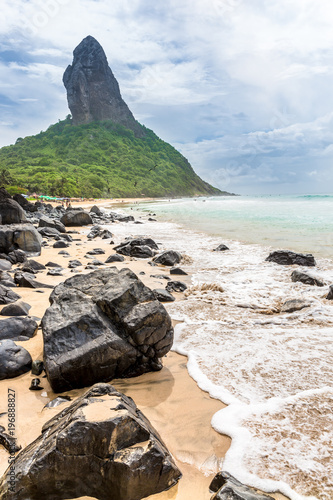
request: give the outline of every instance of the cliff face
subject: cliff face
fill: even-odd
[[[93,121],[111,120],[124,126],[134,131],[135,135],[139,137],[144,135],[143,129],[135,120],[133,115],[124,101],[121,96],[118,83],[109,66],[106,56],[102,47],[96,39],[91,36],[87,36],[74,50],[74,57],[72,65],[68,66],[63,76],[63,82],[67,91],[67,97],[68,103],[73,119],[73,125],[79,125],[89,123]]]

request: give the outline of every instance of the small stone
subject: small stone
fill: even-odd
[[[34,378],[33,380],[32,378],[31,384],[29,388],[29,390],[34,391],[39,391],[45,389],[39,385],[41,382],[39,378]]]
[[[37,375],[37,376],[41,374],[44,369],[44,366],[43,361],[39,360],[36,360],[32,362],[32,364],[31,371],[33,375]]]
[[[220,244],[221,245],[217,245],[219,246],[217,247],[212,251],[225,251],[230,249],[224,244]]]

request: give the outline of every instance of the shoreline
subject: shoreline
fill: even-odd
[[[151,500],[186,500],[190,497],[206,500],[211,498],[208,487],[232,441],[229,437],[217,433],[211,426],[211,417],[225,406],[221,401],[212,398],[198,387],[187,371],[187,358],[171,350],[163,360],[163,369],[159,372],[150,373],[131,379],[114,380],[109,383],[132,398],[159,433],[173,456],[184,476],[179,483],[168,491],[147,497]],[[17,423],[17,432],[18,443],[24,447],[39,435],[42,425],[67,405],[50,410],[42,409],[47,402],[57,396],[52,392],[46,378],[42,379],[43,392],[33,392],[28,389],[33,376],[29,372],[14,379],[0,381],[0,408],[5,408],[8,388],[12,388],[18,393]],[[72,259],[77,258],[84,263],[83,256],[87,250],[98,247],[103,248],[106,252],[105,257],[115,252],[111,249],[109,244],[99,239],[90,241],[85,238],[87,228],[75,228],[81,233],[77,235],[82,241],[74,243],[67,249]],[[66,258],[58,255],[58,250],[51,247],[43,247],[41,256],[33,258],[44,264],[50,260],[63,263],[65,268],[64,275],[58,278],[46,276],[46,272],[38,273],[37,280],[50,284],[58,284],[74,274],[66,267]],[[41,318],[48,304],[49,290],[44,289],[42,294],[33,289],[17,288],[23,300],[31,305],[30,315]],[[158,286],[158,280],[149,276],[152,269],[145,260],[134,260],[126,257],[125,262],[111,264],[119,268],[128,267],[138,274],[144,270],[145,275],[140,277],[145,284],[153,288]],[[31,353],[33,360],[42,358],[42,335],[40,329],[36,336],[25,342],[16,342]],[[8,454],[0,448],[0,469],[2,474],[7,466]],[[109,200],[90,201],[84,208],[88,208],[94,205],[109,208]],[[77,396],[87,389],[66,392],[71,396]],[[287,498],[277,493],[270,495],[277,500]],[[120,199],[113,201],[116,207],[126,202]],[[6,417],[1,417],[0,424],[5,426]],[[168,269],[158,268],[161,273],[168,272]],[[185,278],[190,283],[191,275]],[[158,391],[154,391],[151,387],[158,387]],[[129,199],[128,204],[133,203],[133,199]],[[118,227],[113,224],[112,231]],[[78,202],[76,206],[84,206]]]

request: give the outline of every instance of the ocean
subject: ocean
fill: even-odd
[[[192,462],[205,473],[215,472],[221,467],[243,482],[268,492],[279,491],[293,500],[329,500],[333,498],[333,365],[332,361],[333,317],[333,301],[325,300],[333,280],[333,195],[317,196],[295,196],[274,197],[234,197],[169,200],[133,205],[127,209],[137,217],[143,212],[158,220],[139,225],[129,224],[117,226],[117,237],[148,235],[160,244],[161,249],[175,249],[183,254],[182,268],[192,274],[192,284],[185,293],[185,300],[168,304],[167,308],[173,319],[180,321],[175,328],[174,350],[188,357],[188,371],[202,389],[229,406],[212,415],[212,426],[219,432],[232,437],[232,444],[222,464],[215,457],[203,464]],[[274,248],[313,253],[318,264],[313,268],[296,267],[321,279],[324,283],[323,288],[292,282],[291,275],[296,266],[281,266],[264,260]],[[299,311],[281,312],[282,303],[293,298],[301,301]],[[230,249],[221,253],[212,251],[222,242]]]

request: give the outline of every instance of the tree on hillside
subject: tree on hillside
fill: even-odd
[[[6,185],[10,185],[14,183],[14,179],[8,169],[4,168],[3,167],[0,171],[0,187],[4,187]]]

